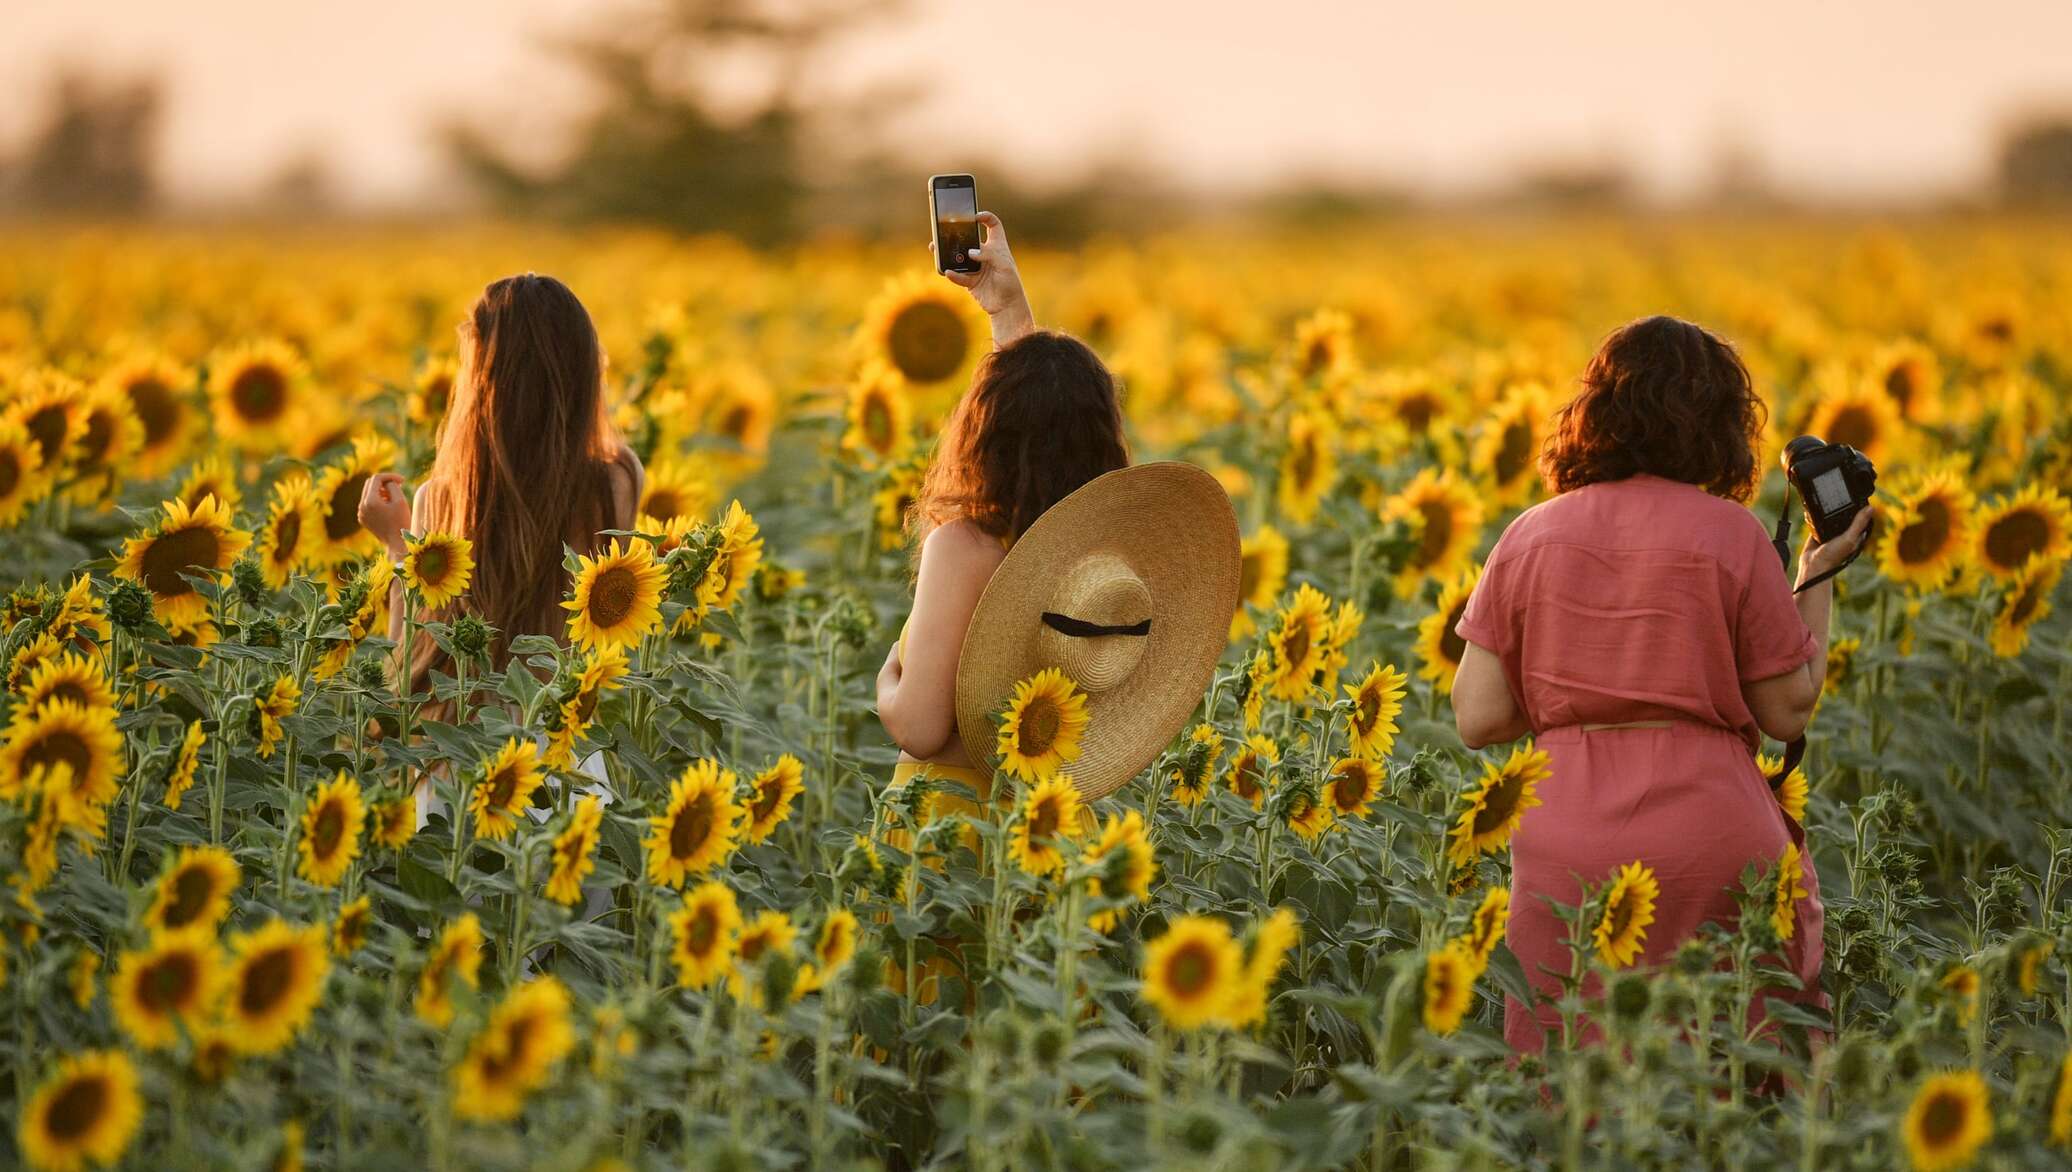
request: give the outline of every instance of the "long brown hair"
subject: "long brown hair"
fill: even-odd
[[[561,564],[564,541],[587,551],[597,531],[612,526],[612,488],[608,468],[620,446],[608,419],[603,391],[604,354],[590,316],[571,290],[554,278],[528,273],[489,284],[459,329],[459,363],[428,486],[423,528],[454,533],[472,541],[475,564],[465,608],[498,630],[495,655],[500,663],[510,639],[521,634],[554,634],[562,628],[560,603],[569,583]]]
[[[1560,412],[1538,461],[1543,478],[1558,492],[1644,472],[1697,485],[1715,494],[1746,502],[1759,483],[1755,444],[1765,413],[1745,366],[1729,342],[1694,324],[1665,315],[1633,321],[1610,334],[1585,370],[1579,392]]]
[[[1095,477],[1130,464],[1115,378],[1097,355],[1077,339],[1058,333],[1037,330],[986,356],[945,426],[919,496],[908,517],[909,532],[920,534],[955,519],[968,519],[989,535],[1013,541],[1052,505]]]

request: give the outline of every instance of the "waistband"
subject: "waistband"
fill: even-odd
[[[1565,743],[1579,741],[1587,735],[1605,733],[1622,733],[1634,731],[1674,731],[1684,733],[1695,733],[1732,740],[1745,746],[1747,742],[1739,731],[1716,724],[1684,718],[1664,718],[1651,720],[1614,723],[1577,723],[1536,730],[1534,736],[1537,742]]]
[[[976,789],[981,778],[977,770],[971,767],[948,765],[932,762],[910,761],[898,761],[890,778],[893,784],[903,783],[926,772],[931,777],[964,783]]]

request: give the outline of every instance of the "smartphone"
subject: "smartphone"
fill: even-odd
[[[982,229],[976,218],[978,212],[974,177],[969,174],[939,174],[930,177],[929,184],[930,204],[934,227],[938,272],[977,273],[983,266],[968,253],[982,244]]]

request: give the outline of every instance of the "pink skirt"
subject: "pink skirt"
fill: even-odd
[[[1621,867],[1637,860],[1652,869],[1661,889],[1636,968],[1663,963],[1707,921],[1731,928],[1739,919],[1738,889],[1751,862],[1760,870],[1774,866],[1790,842],[1805,850],[1803,830],[1784,814],[1741,736],[1722,727],[1676,720],[1665,727],[1592,729],[1569,726],[1537,733],[1535,744],[1549,754],[1551,774],[1535,791],[1543,804],[1526,812],[1512,842],[1514,872],[1506,939],[1539,996],[1556,999],[1571,964],[1565,926],[1546,902],[1579,903],[1584,882],[1603,885]],[[1767,996],[1826,1006],[1819,985],[1824,915],[1816,872],[1808,858],[1802,870],[1808,897],[1798,903],[1796,926],[1779,965],[1795,974],[1806,988],[1769,990]],[[1515,1052],[1536,1052],[1559,1033],[1560,1013],[1549,1003],[1532,1010],[1509,997],[1504,1036]]]

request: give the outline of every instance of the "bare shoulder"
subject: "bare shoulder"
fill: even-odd
[[[921,563],[923,574],[933,570],[950,577],[987,579],[1004,558],[1006,553],[999,540],[969,521],[960,519],[939,526],[930,532],[923,541]]]

